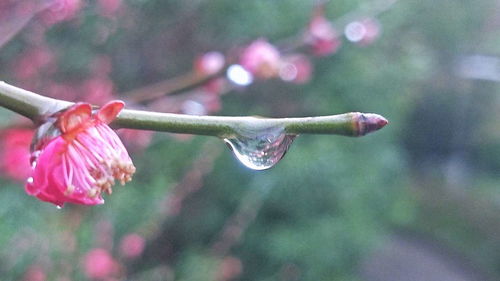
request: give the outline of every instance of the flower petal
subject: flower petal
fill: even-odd
[[[124,107],[124,102],[119,100],[115,100],[107,103],[103,106],[101,107],[97,113],[97,119],[106,124],[108,124],[112,122],[121,111]]]
[[[91,118],[92,110],[91,105],[87,103],[77,103],[61,114],[58,120],[58,125],[62,133],[68,133],[80,127],[85,123]]]

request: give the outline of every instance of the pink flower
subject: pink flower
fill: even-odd
[[[50,49],[44,46],[33,48],[21,54],[21,55],[14,68],[14,71],[17,79],[24,80],[33,78],[42,72],[47,71],[54,62],[54,56]]]
[[[102,192],[106,192],[110,194],[116,178],[122,185],[131,180],[135,168],[124,146],[116,134],[107,124],[111,122],[124,107],[124,103],[120,101],[110,101],[94,114],[89,103],[77,103],[59,115],[50,132],[52,138],[45,137],[36,144],[32,165],[33,167],[32,173],[26,184],[26,192],[42,200],[61,206],[66,202],[88,205],[103,204]],[[42,125],[39,131],[47,127]]]
[[[135,233],[133,233],[125,236],[122,240],[120,244],[120,249],[123,256],[129,258],[133,258],[137,257],[141,255],[144,249],[145,245],[145,239],[141,236]]]
[[[122,0],[98,0],[98,5],[100,13],[104,16],[110,17],[117,13],[117,12],[120,8],[122,5]]]
[[[295,55],[291,55],[283,58],[283,61],[280,68],[280,78],[285,81],[294,82],[292,83],[302,84],[306,83],[310,80],[312,73],[312,68],[313,70],[312,64],[308,58],[303,55],[297,54]]]
[[[42,267],[38,265],[31,265],[25,274],[23,280],[26,281],[43,281],[47,280],[47,275]]]
[[[202,75],[211,75],[216,73],[224,67],[225,63],[225,58],[223,54],[219,52],[214,51],[208,52],[198,57],[195,62],[194,67],[196,72]]]
[[[267,79],[274,77],[278,74],[279,65],[280,61],[280,52],[272,45],[263,39],[259,39],[251,43],[247,48],[243,50],[240,59],[240,63],[244,68],[255,76],[260,78]]]
[[[114,83],[109,78],[105,77],[93,77],[84,81],[80,88],[80,99],[93,104],[99,104],[103,101],[112,99],[114,94]]]
[[[200,56],[195,60],[194,67],[195,73],[203,77],[213,75],[217,73],[224,67],[225,63],[225,58],[223,54],[219,52],[211,51],[213,52],[208,52]],[[224,86],[224,80],[220,78],[214,78],[207,82],[203,85],[203,89],[208,92],[215,93],[220,93]]]
[[[376,19],[369,18],[359,21],[354,21],[348,24],[345,29],[345,34],[346,38],[350,41],[358,44],[362,46],[365,46],[370,44],[378,38],[381,30],[379,22]]]
[[[90,279],[94,279],[101,280],[106,279],[115,275],[119,272],[119,265],[113,258],[107,250],[99,248],[91,249],[84,257],[83,262],[83,270],[86,277]]]
[[[76,17],[76,16],[81,9],[83,5],[81,0],[54,0],[49,8],[42,16],[43,19],[48,26],[50,26],[60,22],[70,20]]]
[[[229,280],[233,280],[238,277],[242,273],[243,269],[242,261],[238,258],[233,256],[227,256],[225,257],[224,257],[219,265],[217,272],[217,280],[222,280],[220,281]]]
[[[324,56],[334,54],[338,50],[341,45],[341,41],[340,40],[337,32],[330,22],[325,18],[322,12],[317,12],[314,16],[309,24],[305,37],[305,42],[312,47],[312,51],[314,55],[320,56]]]
[[[30,157],[30,153],[29,148],[34,134],[33,130],[18,128],[10,128],[12,129],[7,129],[2,132],[2,144],[0,148],[0,154],[2,161],[1,167],[4,174],[13,179],[18,180],[24,180],[31,174],[31,168],[29,163]]]
[[[47,92],[50,97],[72,101],[77,99],[78,92],[76,91],[75,90],[73,86],[68,83],[59,83],[50,81],[48,85],[47,86]]]

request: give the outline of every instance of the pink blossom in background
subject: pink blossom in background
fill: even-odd
[[[217,95],[218,96],[223,90],[226,83],[225,79],[221,78],[214,78],[216,79],[212,79],[204,84],[202,87],[206,92]]]
[[[135,233],[132,233],[127,235],[121,240],[120,245],[120,251],[122,256],[128,258],[135,258],[141,255],[144,249],[145,245],[145,239],[141,236],[140,235]]]
[[[308,57],[304,55],[297,54],[295,55],[291,55],[283,58],[282,63],[280,69],[280,77],[282,80],[291,82],[299,84],[303,84],[308,82],[311,78],[313,67],[311,62]]]
[[[2,141],[1,139],[0,155],[2,160],[1,165],[2,172],[7,176],[15,180],[23,181],[31,174],[30,157],[30,145],[35,131],[29,129],[13,128],[4,130],[1,134]]]
[[[239,258],[232,256],[226,256],[228,257],[224,257],[218,268],[217,273],[216,280],[220,281],[231,280],[235,279],[236,278],[241,274],[243,270],[243,266],[241,261]]]
[[[41,266],[37,265],[33,265],[29,267],[24,276],[23,281],[46,281],[47,279],[46,273],[44,269]]]
[[[220,94],[215,92],[207,91],[202,97],[201,101],[205,108],[207,112],[207,114],[219,112],[222,108],[221,98]]]
[[[219,52],[211,51],[197,57],[195,61],[194,68],[196,72],[201,75],[211,75],[216,73],[224,67],[225,63],[225,58],[223,54]]]
[[[92,60],[90,64],[90,71],[94,77],[103,76],[107,76],[111,73],[112,69],[112,61],[110,57],[106,55],[96,55]]]
[[[66,202],[88,205],[103,204],[102,192],[111,193],[115,180],[119,181],[122,185],[131,180],[135,168],[125,148],[116,134],[108,125],[124,107],[124,103],[120,101],[111,101],[93,114],[90,104],[80,103],[74,105],[59,115],[55,124],[60,134],[35,145],[31,176],[28,180],[26,186],[27,193],[41,200],[61,206]]]
[[[53,0],[51,5],[41,16],[46,25],[50,26],[59,23],[59,22],[71,20],[75,18],[83,6],[82,0]]]
[[[223,54],[219,52],[211,51],[197,57],[195,61],[194,66],[195,73],[201,76],[206,76],[213,75],[220,71],[225,65],[225,58]],[[220,78],[216,78],[209,81],[203,85],[203,89],[208,92],[215,93],[220,93],[224,86],[224,79]]]
[[[42,46],[34,47],[23,53],[22,53],[14,66],[14,70],[15,76],[18,80],[24,80],[33,78],[38,75],[42,71],[49,66],[54,63],[54,56],[49,48]]]
[[[104,249],[100,248],[96,248],[89,251],[83,258],[82,267],[83,265],[83,271],[86,277],[90,279],[101,280],[107,279],[112,277],[118,274],[120,270],[120,266],[114,259],[109,252]]]
[[[368,18],[360,21],[355,21],[350,23],[346,26],[344,31],[346,38],[350,41],[358,44],[362,46],[368,45],[372,43],[379,37],[381,30],[379,22],[376,19]]]
[[[71,84],[68,82],[60,83],[49,81],[45,91],[48,96],[69,101],[82,101],[94,104],[101,104],[114,98],[114,83],[109,78],[103,77],[92,77],[84,80],[78,85]]]
[[[86,80],[84,80],[79,89],[79,100],[81,100],[93,104],[101,104],[106,101],[113,99],[114,95],[114,84],[109,78],[105,77],[93,77]]]
[[[116,132],[123,141],[125,145],[132,153],[136,153],[146,148],[150,144],[153,137],[154,133],[153,131],[140,130],[128,129],[121,129]]]
[[[119,10],[122,6],[122,0],[98,0],[97,2],[100,14],[109,17],[115,15]]]
[[[240,63],[242,67],[251,73],[256,77],[260,78],[267,79],[274,77],[278,74],[279,67],[280,61],[280,53],[277,48],[272,45],[264,39],[258,39],[250,44],[249,46],[244,49],[240,57]]]
[[[341,45],[341,41],[337,32],[329,20],[324,17],[322,13],[317,13],[312,19],[308,26],[307,31],[305,35],[305,39],[306,43],[312,47],[312,51],[314,55],[321,56],[325,56],[333,54],[338,50]]]
[[[45,93],[46,92],[48,96],[69,101],[73,101],[77,100],[78,96],[78,93],[73,86],[68,83],[59,83],[50,81],[46,87]]]

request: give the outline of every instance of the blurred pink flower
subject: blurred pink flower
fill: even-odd
[[[98,0],[97,2],[100,14],[109,17],[115,15],[118,11],[122,5],[122,0]]]
[[[42,20],[49,26],[53,25],[60,22],[74,19],[78,13],[81,9],[83,5],[81,0],[53,0],[50,8],[45,11],[42,15]]]
[[[129,129],[119,129],[117,133],[123,141],[126,147],[128,147],[131,151],[133,153],[140,151],[146,148],[151,142],[154,132],[152,131],[139,130]]]
[[[103,77],[93,77],[83,81],[80,87],[80,94],[79,99],[92,104],[100,104],[105,101],[113,99],[114,93],[114,84],[109,78]]]
[[[225,79],[221,78],[216,78],[206,82],[203,86],[203,90],[204,90],[209,93],[218,95],[223,91],[225,84]]]
[[[207,91],[203,97],[202,98],[202,102],[205,107],[207,114],[214,113],[220,111],[222,108],[221,97],[219,93],[210,91]]]
[[[47,94],[51,97],[65,100],[69,101],[73,101],[77,100],[78,94],[78,92],[69,84],[63,83],[49,82],[49,83],[46,88],[46,90]]]
[[[243,267],[241,260],[239,258],[232,256],[228,256],[224,258],[223,258],[222,262],[221,262],[217,271],[217,275],[216,280],[220,281],[231,280],[232,280],[236,278],[242,273]]]
[[[30,79],[36,76],[47,67],[54,63],[54,56],[49,48],[41,46],[32,48],[25,52],[21,54],[14,67],[14,72],[17,79],[22,80]]]
[[[47,279],[46,273],[44,269],[41,266],[37,265],[33,265],[29,267],[24,276],[23,280],[26,281],[46,281]]]
[[[216,73],[224,67],[225,63],[225,58],[223,54],[219,52],[213,51],[212,52],[208,52],[202,55],[197,57],[195,61],[194,68],[196,72],[201,75],[211,75]]]
[[[302,84],[306,83],[310,80],[312,73],[313,67],[311,62],[307,56],[298,54],[294,55],[291,55],[283,58],[282,63],[280,69],[280,78],[285,81],[294,82],[292,83]]]
[[[280,53],[277,48],[269,43],[264,39],[258,39],[250,44],[249,46],[244,49],[240,57],[240,63],[244,68],[255,76],[259,78],[267,79],[277,76],[280,62]]]
[[[124,104],[120,101],[111,101],[93,114],[90,104],[80,103],[74,105],[59,115],[55,123],[56,129],[51,130],[51,134],[58,131],[60,134],[47,139],[43,139],[36,145],[32,164],[33,168],[31,177],[27,180],[26,189],[27,193],[40,199],[61,206],[66,202],[89,205],[103,204],[102,192],[111,193],[115,180],[119,180],[122,185],[131,180],[135,168],[126,150],[117,135],[107,124],[111,122],[123,108]]]
[[[120,251],[122,255],[123,256],[127,258],[133,258],[137,257],[141,255],[144,249],[145,245],[145,239],[141,236],[140,235],[135,233],[132,233],[127,235],[121,240],[120,247]]]
[[[112,69],[112,61],[110,57],[106,55],[98,55],[93,58],[93,59],[90,64],[90,70],[92,74],[94,77],[103,76],[107,76],[111,73]]]
[[[206,76],[213,75],[220,71],[225,65],[225,58],[223,54],[219,52],[211,51],[213,52],[208,52],[202,55],[197,57],[195,61],[194,66],[195,73],[201,76]],[[219,93],[222,91],[224,84],[224,80],[220,78],[214,78],[203,85],[203,89],[208,92],[215,93]]]
[[[120,266],[113,258],[109,252],[104,249],[100,248],[95,248],[91,250],[84,256],[82,265],[85,276],[90,279],[103,280],[113,277],[115,275],[117,275],[120,270]]]
[[[1,134],[2,142],[1,140],[0,155],[2,159],[1,166],[2,172],[9,177],[16,180],[24,181],[31,173],[30,158],[30,144],[34,134],[33,130],[18,128],[11,128],[3,131]]]
[[[360,21],[355,21],[348,24],[345,29],[345,35],[348,40],[356,43],[362,46],[368,45],[372,43],[379,37],[381,29],[379,22],[375,19],[371,18],[367,18]]]
[[[305,35],[305,39],[306,43],[312,47],[312,51],[314,55],[320,56],[324,56],[334,54],[338,50],[341,45],[341,41],[337,32],[329,20],[325,18],[322,12],[317,12],[313,17],[308,27]]]

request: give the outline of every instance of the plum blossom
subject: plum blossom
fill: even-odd
[[[311,62],[308,57],[300,54],[295,54],[283,58],[279,73],[281,80],[292,82],[298,84],[303,84],[308,82],[311,78],[313,67]]]
[[[102,192],[110,194],[117,179],[122,185],[131,180],[135,168],[124,146],[116,134],[108,125],[124,107],[124,103],[120,101],[111,101],[93,114],[90,104],[84,103],[78,103],[58,115],[55,121],[39,128],[39,140],[34,146],[31,175],[28,179],[26,186],[27,193],[41,200],[61,206],[66,202],[88,205],[103,204]],[[40,137],[40,132],[45,130],[45,134]]]
[[[1,133],[2,141],[1,139],[0,155],[2,159],[2,162],[0,166],[3,174],[15,180],[25,180],[30,175],[31,169],[29,162],[30,156],[29,147],[34,134],[32,129],[18,128],[10,128],[5,130]]]
[[[325,56],[333,54],[340,48],[341,44],[338,33],[329,20],[325,18],[322,11],[317,11],[310,22],[306,31],[304,39],[307,44],[311,46],[313,54],[319,56]]]
[[[54,0],[49,8],[42,16],[42,18],[47,25],[50,26],[56,24],[60,22],[71,20],[75,18],[82,8],[84,4],[81,0]]]
[[[203,77],[206,76],[214,75],[221,71],[225,65],[225,58],[223,54],[219,52],[213,51],[204,54],[197,57],[194,63],[194,70],[196,74]],[[217,94],[221,92],[224,86],[224,79],[220,78],[209,79],[203,86],[203,88],[206,92]]]
[[[87,253],[84,257],[82,263],[84,273],[87,278],[91,279],[100,280],[104,280],[111,277],[117,275],[120,270],[120,265],[111,255],[107,250],[100,248],[94,248]]]
[[[354,21],[350,23],[346,26],[344,31],[346,38],[350,41],[358,44],[362,46],[366,46],[372,43],[379,37],[381,30],[380,23],[375,19],[371,18],[367,18],[360,21]]]
[[[127,258],[135,258],[141,255],[145,247],[145,240],[143,237],[136,233],[132,233],[127,235],[121,240],[120,245],[120,251],[123,256]]]
[[[264,39],[258,39],[245,48],[242,53],[240,59],[240,63],[243,68],[248,71],[256,77],[260,78],[267,79],[277,76],[279,70],[280,58],[280,53],[277,48],[268,42]]]

